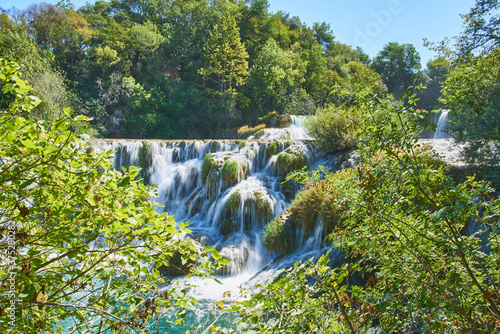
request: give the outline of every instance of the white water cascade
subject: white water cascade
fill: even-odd
[[[210,302],[222,299],[224,291],[230,291],[233,296],[238,294],[240,285],[251,286],[259,281],[271,277],[278,269],[290,267],[296,261],[318,256],[325,251],[323,240],[325,236],[322,223],[319,219],[314,225],[313,232],[307,235],[302,231],[297,231],[298,249],[287,256],[276,258],[276,254],[267,252],[260,241],[266,224],[284,212],[289,206],[297,187],[290,183],[283,184],[284,176],[293,169],[308,166],[315,170],[320,164],[341,168],[355,164],[355,152],[334,156],[324,156],[314,148],[303,126],[306,117],[292,116],[290,127],[279,129],[264,129],[259,139],[237,140],[176,140],[168,141],[146,140],[94,140],[93,145],[98,150],[114,150],[114,168],[120,171],[122,167],[138,166],[142,168],[141,175],[147,184],[157,184],[158,196],[152,200],[163,205],[156,210],[174,215],[177,222],[189,222],[192,233],[187,236],[202,246],[212,245],[232,264],[217,274],[219,279],[223,282],[222,286],[211,280],[190,280],[196,287],[190,289],[190,294],[203,303],[188,321],[192,324],[203,322],[208,313]],[[447,112],[443,112],[438,122],[437,139],[445,135]],[[329,254],[334,262],[342,261],[342,254],[337,248]],[[435,142],[447,144],[451,139],[431,140],[427,142],[434,146]],[[175,329],[168,333],[182,333],[189,327]],[[184,277],[173,280],[184,283]],[[290,165],[290,156],[295,163]]]
[[[287,209],[297,187],[292,183],[282,184],[285,175],[292,170],[304,166],[313,166],[321,156],[307,140],[260,139],[256,140],[157,141],[153,140],[96,140],[92,143],[96,150],[114,150],[114,169],[128,168],[132,165],[142,167],[141,175],[147,184],[157,184],[158,196],[153,201],[162,204],[157,210],[174,216],[177,223],[189,221],[192,233],[188,236],[202,246],[212,245],[232,264],[217,274],[224,285],[220,286],[210,280],[194,282],[198,287],[191,290],[192,295],[199,300],[211,301],[221,299],[224,291],[229,290],[235,295],[239,290],[239,286],[246,283],[257,274],[267,277],[280,268],[287,267],[300,258],[308,258],[320,251],[323,237],[318,224],[318,231],[304,244],[303,251],[269,266],[277,254],[268,253],[262,245],[261,239],[265,225]],[[296,165],[292,166],[282,156],[294,157]]]
[[[449,122],[448,116],[449,112],[449,110],[443,110],[440,115],[440,116],[436,125],[437,125],[436,130],[433,136],[433,139],[446,139],[451,138],[447,131],[448,130]]]
[[[275,128],[263,129],[262,132],[258,138],[261,139],[279,139],[302,140],[313,140],[313,138],[306,133],[304,126],[305,121],[310,117],[315,117],[313,116],[302,116],[290,115],[291,122],[289,126],[284,128]],[[253,139],[254,137],[253,135],[247,139]]]

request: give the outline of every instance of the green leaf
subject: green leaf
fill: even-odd
[[[67,107],[63,109],[64,114],[67,116],[71,116],[73,114],[73,110],[71,108]]]
[[[29,148],[33,148],[35,144],[34,143],[33,141],[29,140],[21,140],[21,142],[25,147]]]
[[[32,179],[26,181],[22,183],[19,187],[19,189],[23,189],[27,187],[32,184],[32,183],[36,181],[36,178],[32,178]]]
[[[19,295],[19,299],[20,298],[24,300],[30,300],[34,295],[36,291],[34,286],[32,285],[31,285],[24,287],[24,288]]]
[[[59,148],[56,146],[46,146],[44,150],[44,154],[50,154],[55,152],[58,151]]]
[[[220,259],[221,257],[218,251],[214,250],[213,252],[212,250],[212,256],[216,261]]]

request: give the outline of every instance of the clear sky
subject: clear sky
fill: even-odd
[[[423,46],[423,37],[435,42],[441,41],[446,37],[454,37],[462,31],[462,20],[459,14],[466,14],[475,3],[475,0],[268,0],[270,4],[270,11],[274,13],[280,10],[287,12],[292,16],[297,16],[310,27],[315,22],[326,22],[330,24],[337,41],[354,46],[360,46],[372,59],[389,42],[409,43],[414,45],[422,59],[422,66],[436,55]],[[9,8],[13,6],[22,10],[32,3],[43,2],[34,0],[0,0],[0,7]],[[72,0],[74,4],[79,7],[85,4],[88,0]],[[44,0],[46,2],[55,4],[59,0]]]

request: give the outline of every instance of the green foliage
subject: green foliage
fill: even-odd
[[[263,244],[269,251],[276,251],[282,254],[287,254],[296,250],[304,244],[314,233],[314,228],[317,223],[321,222],[325,235],[341,227],[344,220],[345,202],[343,198],[343,188],[342,184],[345,180],[350,178],[353,173],[351,169],[345,170],[334,174],[321,168],[319,171],[312,172],[317,176],[309,176],[302,178],[304,171],[297,171],[287,176],[287,180],[293,180],[304,184],[304,188],[298,193],[290,206],[283,214],[267,224],[262,238]]]
[[[68,90],[64,81],[63,75],[56,71],[54,64],[54,58],[51,53],[40,49],[34,40],[24,31],[18,27],[14,27],[11,29],[3,29],[0,35],[0,53],[3,57],[14,60],[21,65],[24,76],[33,87],[33,92],[42,99],[42,102],[36,106],[32,112],[32,117],[39,119],[59,119],[63,114],[62,109],[67,106],[76,106],[76,99]]]
[[[451,133],[457,141],[466,143],[465,156],[468,160],[489,166],[493,169],[500,161],[500,97],[500,68],[499,64],[500,54],[500,48],[488,55],[466,62],[450,73],[444,84],[443,91],[443,100],[451,110]]]
[[[316,117],[307,120],[306,127],[308,134],[315,138],[318,145],[323,151],[331,153],[349,150],[355,146],[358,140],[358,135],[359,131],[356,126],[360,122],[361,118],[360,110],[355,108],[340,108],[331,107],[323,109],[319,109],[316,114]]]
[[[159,322],[158,313],[175,306],[179,308],[178,316],[182,317],[185,309],[197,303],[194,299],[186,297],[185,290],[169,285],[166,293],[160,293],[156,284],[163,281],[156,267],[169,266],[175,252],[186,262],[198,260],[198,252],[179,236],[189,231],[186,224],[178,224],[166,213],[158,214],[149,199],[157,194],[155,190],[143,185],[136,168],[123,173],[112,170],[111,151],[97,154],[90,148],[85,136],[78,136],[68,130],[75,121],[86,120],[85,116],[71,117],[72,109],[64,108],[64,117],[55,121],[36,121],[28,116],[40,101],[29,94],[32,88],[21,79],[18,65],[0,59],[0,87],[2,91],[0,121],[3,125],[0,130],[0,190],[2,240],[0,250],[9,256],[0,268],[2,278],[0,306],[4,311],[14,306],[15,317],[9,319],[7,311],[0,315],[1,327],[28,333],[41,332],[63,333],[69,330],[99,333],[114,333],[134,331],[145,331]],[[206,276],[211,268],[206,248],[199,259],[204,271],[194,270],[191,274]]]
[[[340,310],[344,310],[351,301],[348,295],[344,293],[345,289],[338,287],[345,277],[345,270],[334,270],[328,267],[329,258],[324,254],[318,260],[316,265],[309,261],[303,264],[297,263],[291,268],[282,272],[273,280],[257,287],[257,293],[251,299],[241,302],[239,308],[242,318],[238,324],[241,332],[254,333],[346,333],[350,331],[349,326],[342,321],[342,314]]]
[[[256,101],[261,115],[270,108],[276,109],[279,111],[284,111],[291,98],[300,91],[301,85],[304,81],[304,76],[306,72],[305,63],[296,52],[283,50],[274,39],[270,38],[264,45],[254,61],[248,85],[252,94],[252,98]]]
[[[410,44],[400,44],[393,42],[386,45],[382,51],[376,56],[371,65],[371,68],[382,76],[383,81],[387,86],[389,94],[394,94],[396,98],[400,98],[411,85],[421,66],[420,63],[420,57],[414,46]]]
[[[237,27],[235,18],[228,11],[223,13],[219,22],[214,25],[213,29],[210,33],[210,38],[207,44],[204,48],[204,55],[205,65],[198,72],[206,79],[212,80],[216,85],[209,89],[222,99],[225,94],[234,95],[237,87],[245,84],[248,73],[248,64],[247,60],[248,56],[244,46],[241,42],[239,31]]]
[[[268,251],[273,252],[277,252],[281,254],[287,254],[294,250],[296,246],[294,235],[293,226],[286,221],[286,212],[280,216],[274,219],[265,226],[265,230],[262,238],[262,242],[264,246]]]
[[[462,16],[464,23],[465,31],[458,39],[458,50],[461,56],[466,57],[475,52],[481,52],[487,54],[496,49],[500,46],[499,42],[500,24],[500,16],[498,13],[498,9],[500,8],[500,4],[498,0],[477,0],[475,5],[468,14]]]
[[[214,160],[214,156],[211,154],[206,154],[203,160],[202,169],[202,174],[201,176],[202,184],[205,185],[207,180],[208,176],[213,169],[218,165],[216,161]]]
[[[220,174],[222,181],[228,183],[233,184],[237,183],[240,178],[246,173],[246,168],[247,168],[246,164],[243,164],[238,161],[229,159],[230,160],[226,160],[222,166]]]
[[[145,54],[154,52],[164,40],[164,38],[159,32],[157,28],[153,22],[147,22],[143,24],[136,24],[131,28],[129,32],[132,46],[137,53],[141,54]]]
[[[332,184],[328,191],[340,195],[331,205],[343,207],[339,213],[343,222],[331,234],[331,241],[342,249],[349,264],[333,270],[325,266],[324,258],[316,265],[309,264],[297,265],[265,286],[239,308],[242,329],[278,333],[301,332],[432,332],[449,333],[466,332],[493,333],[500,330],[500,312],[498,305],[500,282],[500,252],[499,235],[500,199],[493,197],[494,191],[487,183],[468,178],[464,183],[456,184],[445,172],[445,166],[435,162],[433,153],[415,139],[421,125],[415,121],[424,116],[407,106],[416,105],[413,96],[405,96],[404,104],[383,100],[380,106],[366,105],[363,110],[361,145],[361,164],[349,173],[329,174],[324,180],[321,172],[314,172],[310,178],[298,178],[303,182]],[[276,250],[281,248],[277,240],[285,235],[294,235],[295,231],[284,224],[272,224],[266,231],[271,242],[275,240]],[[362,275],[363,281],[358,286],[350,283],[355,273]]]
[[[257,119],[273,110],[283,113],[312,115],[316,108],[331,104],[356,103],[360,87],[373,87],[374,94],[378,94],[381,82],[367,66],[368,58],[362,51],[333,40],[333,33],[327,23],[316,23],[310,28],[297,18],[283,12],[273,14],[268,11],[269,4],[264,0],[242,2],[226,1],[166,1],[113,0],[86,5],[79,9],[65,2],[58,5],[40,4],[31,6],[21,13],[17,25],[4,16],[0,23],[5,31],[18,30],[33,37],[31,49],[25,50],[14,43],[7,50],[22,50],[23,57],[40,54],[42,58],[52,63],[40,67],[46,72],[41,73],[33,70],[27,65],[27,75],[44,102],[37,109],[44,109],[41,118],[49,111],[55,113],[63,109],[59,104],[73,106],[77,111],[93,117],[94,134],[114,138],[153,138],[157,139],[222,137],[243,124],[260,124]],[[134,80],[139,89],[130,89],[125,80]],[[75,94],[62,94],[66,89],[66,84]],[[359,62],[359,67],[346,65],[351,61]],[[74,101],[81,101],[81,107],[76,108]]]

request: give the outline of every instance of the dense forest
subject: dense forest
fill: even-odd
[[[325,22],[308,27],[284,12],[269,13],[267,1],[143,0],[98,1],[78,9],[66,0],[55,6],[41,3],[22,11],[6,10],[0,16],[0,328],[7,333],[168,333],[174,330],[200,302],[188,294],[186,286],[173,281],[175,275],[218,281],[216,274],[230,262],[212,245],[198,247],[189,237],[188,223],[178,223],[152,200],[159,191],[143,180],[140,168],[133,166],[115,172],[111,157],[115,151],[98,151],[91,144],[90,137],[145,138],[199,138],[236,136],[238,128],[261,128],[283,114],[316,114],[307,126],[324,152],[356,155],[354,166],[340,170],[325,168],[307,170],[298,153],[288,151],[281,155],[286,172],[279,184],[294,182],[302,187],[282,214],[263,227],[262,245],[279,257],[292,253],[297,229],[312,235],[316,217],[321,216],[329,251],[312,261],[297,262],[254,288],[241,291],[243,298],[226,293],[209,307],[207,323],[194,323],[187,333],[494,333],[500,332],[500,172],[500,0],[479,0],[463,18],[464,30],[455,40],[427,45],[439,54],[421,71],[419,56],[411,44],[388,43],[374,59],[334,39],[334,33]],[[439,104],[450,110],[450,131],[456,143],[462,143],[464,164],[456,167],[443,160],[418,136],[423,129],[433,129],[428,110]],[[239,162],[214,158],[210,152],[200,159],[199,182],[216,184],[239,182]],[[143,166],[151,163],[147,141],[141,142]],[[342,263],[329,263],[331,250],[342,253]],[[234,140],[238,153],[251,141]],[[277,153],[278,145],[270,142],[268,151]],[[217,322],[228,317],[231,323]]]
[[[45,103],[34,110],[37,117],[58,118],[63,106],[72,106],[78,113],[93,117],[94,137],[171,139],[176,138],[216,138],[234,136],[236,128],[245,125],[255,126],[260,118],[275,110],[279,114],[314,114],[317,110],[335,106],[353,106],[367,88],[371,97],[393,94],[398,98],[414,83],[414,78],[429,88],[422,92],[420,107],[429,109],[439,104],[440,86],[446,75],[445,67],[438,60],[430,61],[426,70],[421,70],[420,58],[413,45],[389,43],[373,61],[359,48],[355,49],[336,40],[328,23],[315,23],[310,27],[301,22],[300,18],[284,12],[270,13],[267,0],[227,1],[114,0],[96,2],[77,9],[68,1],[62,1],[56,6],[45,3],[35,4],[22,11],[4,8],[0,25],[0,54],[23,65],[23,73]]]

